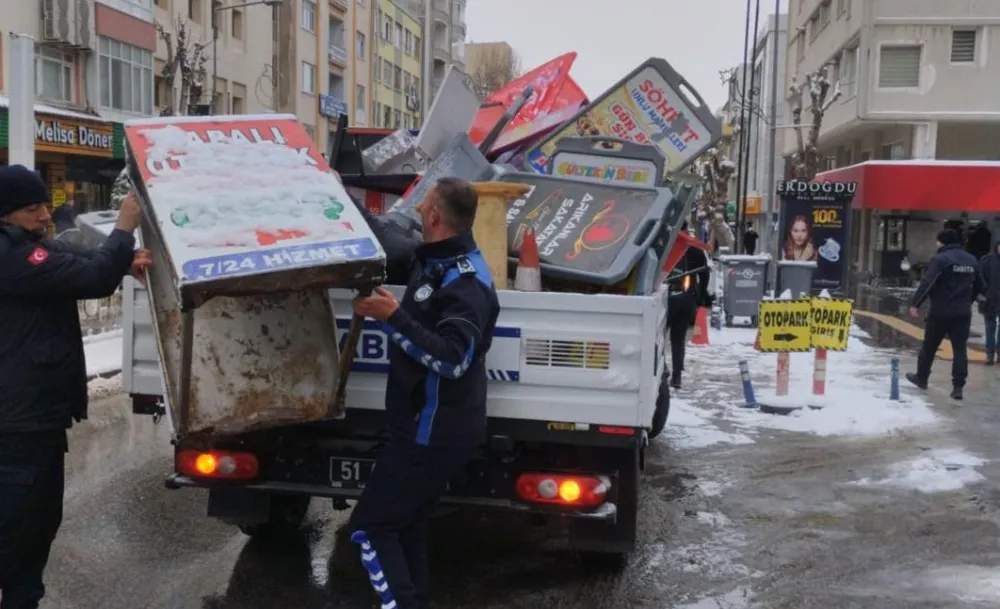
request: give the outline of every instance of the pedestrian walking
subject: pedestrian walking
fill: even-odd
[[[64,486],[64,455],[67,450],[67,428],[87,417],[87,378],[77,300],[111,296],[129,270],[139,274],[150,262],[148,251],[134,252],[134,232],[140,221],[140,209],[133,195],[125,199],[115,229],[99,249],[86,252],[48,238],[50,192],[35,172],[19,165],[0,168],[0,318],[4,319],[0,332],[0,609],[35,609],[44,595],[43,574],[54,538],[61,524]]]
[[[919,353],[916,373],[907,373],[906,378],[920,389],[927,389],[932,364],[939,346],[945,337],[949,338],[954,354],[952,369],[952,399],[961,400],[968,372],[967,345],[971,323],[972,304],[983,289],[983,282],[977,259],[963,249],[960,235],[949,228],[937,233],[937,252],[930,260],[924,276],[910,303],[910,314],[919,318],[919,308],[926,299],[930,304],[926,319],[923,343]]]
[[[985,335],[986,365],[993,365],[1000,356],[1000,337],[998,333],[1000,329],[1000,233],[992,241],[992,251],[984,256],[980,262],[980,269],[985,285],[984,293],[979,302],[979,312],[984,315]]]
[[[690,327],[694,325],[699,305],[711,307],[712,299],[709,293],[710,269],[705,251],[694,247],[689,247],[672,272],[672,276],[667,281],[668,298],[666,328],[671,346],[671,369],[670,385],[675,389],[681,388],[686,352],[687,333]],[[687,231],[686,221],[680,230]]]
[[[461,475],[486,437],[486,385],[485,355],[489,349],[499,311],[498,299],[487,265],[471,234],[479,199],[474,188],[464,180],[449,178],[439,180],[416,209],[422,220],[423,242],[415,248],[410,278],[401,303],[386,289],[378,288],[372,296],[355,299],[354,313],[381,321],[391,341],[386,397],[390,439],[379,455],[375,469],[348,522],[352,540],[361,546],[362,561],[384,609],[427,609],[429,568],[426,546],[428,522],[432,508],[452,480]]]
[[[757,242],[759,237],[753,226],[752,222],[748,222],[747,225],[746,231],[743,236],[744,253],[751,256],[755,254]]]

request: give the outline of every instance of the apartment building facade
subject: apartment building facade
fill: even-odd
[[[884,169],[907,160],[1000,161],[1000,86],[1000,2],[965,0],[790,0],[787,76],[803,75],[829,63],[833,80],[840,82],[841,97],[826,112],[819,142],[828,172],[870,161]],[[885,261],[906,257],[912,265],[926,260],[933,252],[934,235],[946,217],[975,219],[954,196],[941,195],[936,203],[916,210],[908,199],[855,202],[852,255],[856,270],[882,275],[901,265]],[[794,133],[785,131],[784,152],[794,151]],[[848,172],[829,173],[837,179]],[[886,184],[883,192],[892,192],[891,184]],[[892,171],[880,171],[880,175],[894,175]]]
[[[422,122],[423,112],[422,85],[424,76],[423,63],[423,45],[421,21],[401,4],[388,0],[378,0],[375,18],[375,24],[377,28],[375,54],[373,66],[374,92],[371,102],[373,126],[396,129],[418,129]]]

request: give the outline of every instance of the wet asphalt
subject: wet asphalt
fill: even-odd
[[[987,459],[998,459],[1000,369],[973,367],[964,403],[954,404],[945,395],[946,366],[938,364],[928,395],[943,422],[937,426],[866,439],[829,438],[778,432],[763,435],[753,444],[681,449],[665,437],[653,442],[642,492],[640,547],[622,574],[593,569],[562,550],[558,528],[538,528],[517,517],[484,517],[460,512],[443,516],[434,523],[432,548],[434,608],[500,608],[801,609],[916,609],[1000,606],[1000,459],[979,468],[986,481],[948,492],[924,494],[908,490],[851,484],[932,448],[960,447]],[[194,490],[166,491],[162,480],[170,470],[168,426],[130,415],[124,395],[96,399],[91,422],[72,431],[64,524],[54,546],[47,576],[46,609],[314,609],[371,608],[374,601],[354,550],[337,533],[347,513],[332,511],[327,501],[314,500],[307,529],[279,548],[251,542],[235,529],[204,517],[205,494]],[[912,367],[912,358],[903,356],[903,371]]]

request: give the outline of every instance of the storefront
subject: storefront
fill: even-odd
[[[123,126],[77,112],[43,112],[36,110],[35,121],[35,167],[51,190],[53,207],[59,207],[69,200],[74,200],[80,213],[108,208],[111,186],[124,165]],[[0,164],[7,164],[8,120],[6,108],[0,108]]]
[[[822,173],[817,176],[818,181],[858,182],[858,190],[853,202],[851,252],[854,269],[873,277],[888,278],[911,276],[910,269],[919,271],[935,252],[936,236],[947,220],[961,225],[966,236],[979,226],[994,233],[1000,228],[1000,162],[984,161],[958,161],[915,160],[911,161],[871,161]]]

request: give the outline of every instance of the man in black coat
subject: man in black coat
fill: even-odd
[[[980,268],[985,284],[984,298],[980,301],[979,308],[984,317],[985,325],[985,333],[986,365],[993,365],[1000,354],[1000,343],[998,335],[1000,328],[1000,233],[992,241],[992,250],[980,259]]]
[[[87,377],[77,300],[111,296],[129,270],[137,272],[150,263],[148,252],[135,253],[133,232],[139,223],[140,211],[134,196],[126,197],[115,229],[101,248],[85,252],[48,238],[50,196],[45,183],[32,171],[19,165],[0,168],[0,319],[4,320],[0,330],[0,609],[35,609],[44,595],[43,574],[53,539],[61,523],[64,480],[64,455],[67,449],[66,429],[87,416]]]
[[[698,307],[711,307],[712,299],[708,291],[708,285],[710,278],[710,269],[707,257],[704,251],[695,247],[689,247],[675,268],[667,282],[668,291],[667,326],[671,348],[671,360],[672,370],[670,384],[674,389],[680,389],[684,367],[687,336],[688,329],[694,324]],[[685,221],[681,230],[687,232],[687,225]]]
[[[952,399],[961,400],[968,372],[967,343],[970,333],[972,305],[984,288],[977,259],[964,250],[958,233],[950,229],[944,229],[937,236],[938,252],[931,258],[922,281],[910,302],[910,314],[919,317],[919,308],[926,299],[931,304],[926,319],[923,344],[918,357],[917,373],[906,373],[907,380],[922,389],[926,389],[934,357],[945,336],[949,337],[954,353],[952,372]]]

